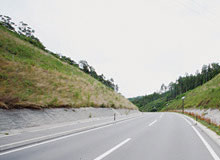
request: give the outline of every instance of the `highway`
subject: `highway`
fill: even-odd
[[[23,146],[5,151],[0,152],[0,160],[219,160],[220,154],[220,147],[210,138],[196,125],[189,119],[180,114],[174,113],[148,113],[137,117],[123,121],[76,133],[28,145]]]

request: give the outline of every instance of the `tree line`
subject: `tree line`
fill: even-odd
[[[174,99],[190,90],[194,89],[197,87],[202,85],[210,80],[220,73],[220,67],[219,63],[212,63],[208,65],[203,65],[201,71],[196,71],[195,75],[186,73],[185,76],[181,76],[174,82],[170,82],[169,85],[162,84],[160,88],[160,91],[149,95],[141,96],[128,99],[133,103],[138,106],[141,111],[157,111],[163,108],[167,103],[169,101]]]
[[[45,47],[35,35],[34,36],[35,31],[36,30],[34,30],[27,24],[22,21],[17,24],[12,21],[11,17],[2,15],[0,15],[0,25],[5,27],[9,30],[15,33],[18,33],[14,35],[16,36],[20,36],[18,37],[26,41],[27,41],[37,47],[41,49],[45,50]]]
[[[76,62],[69,57],[67,57],[61,54],[58,54],[48,50],[36,36],[34,35],[35,31],[27,24],[22,21],[17,24],[13,22],[11,17],[3,15],[0,15],[0,26],[3,26],[12,32],[15,33],[16,36],[28,42],[41,49],[57,58],[62,61],[76,67],[81,70],[85,73],[88,74],[99,81],[106,86],[112,89],[117,92],[118,92],[119,88],[117,84],[115,84],[113,78],[107,79],[106,78],[102,73],[100,76],[92,66],[88,64],[88,62],[84,60],[80,60],[79,63]]]
[[[190,75],[186,73],[186,75],[182,77],[181,75],[174,83],[172,81],[168,86],[162,85],[161,87],[161,91],[165,91],[166,93],[166,88],[168,88],[169,95],[167,96],[167,100],[171,100],[175,98],[179,95],[184,93],[197,87],[202,85],[210,80],[220,73],[220,65],[217,63],[213,63],[211,64],[202,66],[201,72],[197,71],[195,75],[190,74]]]

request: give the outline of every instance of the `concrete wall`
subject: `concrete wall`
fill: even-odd
[[[49,109],[36,110],[24,109],[16,109],[8,110],[0,109],[0,132],[7,130],[19,129],[38,126],[54,124],[69,122],[86,119],[98,117],[106,117],[113,116],[115,112],[118,116],[121,115],[126,115],[139,112],[138,110],[118,109],[117,110],[109,108],[95,108],[89,107],[87,108],[69,109],[65,108]]]

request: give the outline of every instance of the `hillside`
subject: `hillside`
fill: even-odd
[[[10,31],[4,27],[0,25],[0,98],[0,108],[33,108],[56,107],[104,107],[121,108],[138,109],[134,105],[121,95],[117,93],[113,90],[87,74],[83,72],[78,68],[61,61],[55,57],[41,49],[20,38],[18,34]]]
[[[139,110],[145,112],[143,111],[152,112],[158,111],[165,105],[166,101],[166,94],[162,94],[154,93],[153,94],[142,96],[131,98],[129,98],[130,101],[137,106],[138,106]]]
[[[184,94],[179,96],[175,99],[169,102],[167,107],[166,107],[162,110],[180,109],[182,105],[182,101],[180,97],[185,96],[184,105],[185,108],[197,108],[201,109],[214,108],[220,109],[220,74],[219,74],[211,80],[201,86],[200,86],[193,90],[189,91]]]
[[[180,107],[182,103],[180,99],[185,95],[190,98],[188,102],[186,98],[186,106],[193,107],[197,106],[198,107],[202,106],[203,107],[212,107],[214,108],[219,106],[218,95],[219,82],[218,79],[220,72],[220,65],[217,63],[210,63],[212,64],[202,66],[201,72],[197,71],[195,75],[191,74],[190,75],[186,73],[185,76],[181,76],[174,82],[170,82],[168,86],[166,86],[163,84],[161,85],[160,92],[138,97],[130,98],[129,99],[132,103],[138,106],[141,111],[158,111],[165,110],[168,104],[173,103],[168,107],[173,108]]]

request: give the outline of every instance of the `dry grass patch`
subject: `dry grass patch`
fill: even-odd
[[[64,63],[40,49],[22,40],[10,33],[0,28],[0,80],[0,108],[12,108],[14,107],[19,108],[23,106],[27,108],[60,107],[86,107],[90,106],[97,107],[107,107],[137,109],[132,103],[123,97],[90,76],[81,71],[77,68]]]

